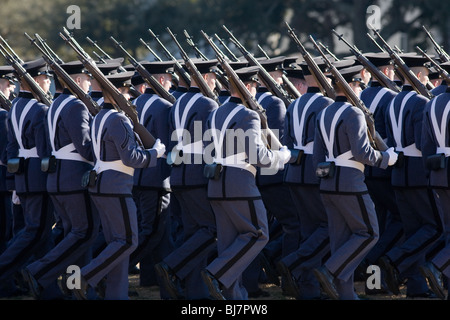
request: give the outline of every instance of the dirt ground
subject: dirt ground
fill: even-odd
[[[139,285],[139,274],[135,275],[129,275],[129,300],[161,300],[159,292],[159,287],[157,286],[144,287]],[[366,295],[364,291],[364,282],[355,282],[355,289],[360,299],[365,300],[440,300],[437,298],[410,298],[406,297],[406,290],[404,286],[400,287],[401,295],[386,295],[382,294],[372,295]],[[266,297],[260,297],[256,299],[250,298],[250,300],[295,300],[294,297],[283,295],[281,287],[274,284],[260,284],[260,288],[265,291],[269,292],[270,296]],[[0,300],[34,300],[30,294],[8,298],[0,298]]]

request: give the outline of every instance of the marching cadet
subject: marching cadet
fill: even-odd
[[[170,195],[170,169],[165,156],[158,159],[156,166],[149,168],[136,169],[134,174],[133,197],[136,203],[139,220],[139,245],[130,257],[130,267],[140,262],[140,284],[150,283],[149,277],[154,273],[154,261],[160,261],[175,248],[170,236],[170,217],[169,213]],[[158,96],[152,88],[148,87],[143,93],[133,101],[140,121],[154,137],[158,137],[164,145],[169,145],[170,137],[168,121],[172,103]],[[141,62],[142,66],[147,69],[166,90],[170,90],[172,83],[172,76],[173,62]],[[169,299],[170,295],[161,288],[161,298]],[[134,79],[136,85],[136,75]]]
[[[95,288],[102,281],[105,287],[104,300],[128,300],[128,282],[129,256],[136,248],[138,244],[138,232],[136,206],[132,197],[132,192],[134,168],[144,168],[155,166],[158,158],[162,157],[165,151],[165,146],[157,139],[152,149],[145,149],[139,145],[133,131],[132,123],[125,115],[117,111],[107,95],[101,111],[94,117],[91,127],[91,136],[95,159],[94,169],[89,172],[88,189],[91,197],[99,212],[102,228],[107,245],[100,253],[81,269],[81,288],[72,290],[79,301],[87,299],[86,293],[89,287]],[[106,76],[128,100],[133,72],[129,71]]]
[[[212,113],[208,119],[207,125],[211,133],[214,150],[210,149],[214,156],[214,163],[221,168],[219,176],[209,179],[208,186],[208,195],[216,218],[217,226],[218,256],[208,264],[202,275],[212,297],[218,300],[228,299],[233,300],[248,300],[248,293],[242,282],[242,273],[256,257],[268,242],[269,235],[267,213],[259,191],[255,183],[256,167],[268,167],[282,170],[290,157],[290,151],[285,147],[277,151],[267,149],[261,138],[261,129],[259,116],[256,112],[244,107],[237,91],[232,87],[230,100]],[[249,67],[235,71],[253,96],[256,92],[258,67]]]
[[[314,77],[311,73],[307,64],[301,64],[304,78],[308,89],[302,96],[291,103],[286,112],[285,131],[283,142],[288,148],[300,150],[301,155],[299,163],[289,163],[286,167],[284,181],[288,186],[297,211],[299,215],[302,242],[295,251],[282,258],[278,263],[279,272],[286,278],[288,284],[295,293],[297,299],[320,299],[320,286],[313,272],[313,268],[320,267],[323,259],[330,252],[329,243],[327,216],[319,192],[319,180],[315,174],[312,159],[316,121],[320,111],[335,102],[331,99],[323,96]],[[325,73],[325,63],[317,63],[320,69]]]
[[[274,174],[265,174],[261,169],[257,169],[256,182],[259,189],[270,220],[271,215],[282,225],[284,235],[282,241],[282,249],[281,258],[297,249],[300,241],[300,224],[293,200],[287,185],[283,184],[283,180],[284,170],[280,170]],[[258,88],[255,97],[258,102],[266,111],[268,126],[271,130],[278,133],[279,140],[282,141],[284,134],[286,107],[283,101],[279,98],[271,93],[268,88],[261,84]],[[277,83],[281,85],[283,81],[282,76],[284,71],[283,64],[287,57],[280,56],[275,58],[260,60],[260,64],[273,78]],[[282,287],[285,287],[282,281]]]
[[[433,94],[433,96],[436,96],[446,91],[448,84],[445,79],[442,79],[439,84],[440,85],[436,85],[434,89],[431,90],[431,94]],[[440,65],[445,71],[450,72],[450,62],[443,62],[445,63],[441,63]]]
[[[0,254],[5,250],[13,235],[12,195],[9,188],[8,189],[7,180],[6,153],[8,128],[7,121],[9,112],[0,106],[0,188]],[[4,97],[9,100],[12,92],[14,92],[16,78],[15,80],[14,69],[10,66],[0,66],[0,90]],[[0,297],[9,297],[23,293],[16,285],[12,278],[0,283]]]
[[[322,200],[327,213],[331,255],[321,267],[314,269],[315,274],[325,292],[333,299],[352,300],[357,299],[354,289],[354,271],[367,253],[374,245],[378,239],[378,224],[374,206],[364,182],[364,165],[370,165],[384,168],[395,163],[398,155],[390,148],[386,152],[373,149],[369,141],[367,130],[367,126],[363,112],[350,104],[339,86],[335,84],[336,97],[335,102],[320,112],[317,117],[313,151],[313,164],[317,168],[316,173],[320,180],[320,191]],[[358,88],[360,80],[354,81],[359,74],[362,66],[353,66],[339,71],[347,82],[352,83],[351,88]]]
[[[429,297],[431,293],[425,280],[420,273],[419,266],[424,264],[426,254],[433,245],[442,235],[442,225],[433,191],[428,185],[421,151],[423,114],[425,105],[429,100],[425,97],[416,93],[408,79],[405,79],[401,92],[392,100],[387,113],[387,129],[388,145],[395,145],[395,150],[403,155],[403,159],[392,170],[392,181],[405,235],[404,241],[387,252],[379,260],[380,267],[386,272],[386,282],[392,293],[397,295],[400,293],[399,286],[403,278],[407,279],[406,288],[407,297]],[[428,81],[428,69],[423,65],[428,59],[415,55],[405,54],[400,56],[421,83],[425,85]]]
[[[0,254],[5,250],[7,243],[10,239],[12,234],[12,211],[11,194],[6,185],[6,177],[7,171],[6,162],[6,158],[7,135],[8,129],[7,125],[8,111],[0,106],[0,186]],[[0,66],[0,90],[4,97],[9,100],[11,94],[15,88],[15,82],[14,69],[10,66]]]
[[[435,198],[439,205],[437,206],[443,221],[444,229],[444,247],[430,260],[420,267],[422,273],[428,281],[431,290],[441,299],[445,299],[445,291],[443,281],[444,276],[447,282],[450,280],[450,211],[448,210],[450,203],[450,187],[448,158],[450,155],[449,137],[450,133],[448,129],[449,125],[450,97],[450,89],[447,87],[446,91],[435,97],[425,105],[421,144],[422,155],[430,187],[435,191]]]
[[[96,65],[99,69],[105,76],[111,74],[116,73],[118,69],[121,65],[123,61],[123,58],[119,58],[117,59],[109,59],[104,61],[106,62],[102,63],[97,63]],[[99,106],[102,106],[104,99],[101,86],[100,86],[96,80],[92,78],[91,81],[91,85],[89,94],[92,98],[95,102],[96,101]]]
[[[62,240],[43,257],[26,266],[22,271],[24,277],[27,281],[31,292],[35,299],[40,299],[43,289],[47,287],[61,275],[66,273],[67,266],[73,265],[84,266],[91,260],[91,246],[98,235],[99,219],[98,214],[86,188],[81,184],[83,175],[93,169],[93,152],[90,135],[90,125],[93,118],[86,105],[72,94],[68,88],[64,88],[63,92],[54,100],[47,113],[46,120],[49,142],[52,149],[52,156],[46,159],[47,186],[56,214],[60,218],[64,231]],[[80,61],[74,61],[60,65],[82,90],[87,94],[91,83],[90,76]]]
[[[367,268],[369,265],[376,264],[378,260],[384,253],[402,240],[403,230],[400,215],[391,181],[392,167],[382,169],[371,166],[366,166],[365,171],[365,181],[370,194],[374,203],[378,218],[380,238],[371,251],[367,254],[360,267],[361,274],[365,280],[367,273]],[[387,139],[386,126],[386,116],[390,103],[397,93],[381,85],[374,77],[370,84],[361,94],[361,99],[372,114],[373,114],[375,126],[382,139]],[[391,59],[388,53],[379,52],[363,54],[369,61],[391,80],[394,81],[394,66],[391,62]],[[376,293],[377,289],[370,290],[366,287],[366,293]]]
[[[17,235],[0,257],[0,281],[4,281],[20,271],[29,260],[39,258],[54,246],[51,235],[51,230],[54,220],[53,206],[46,189],[47,173],[41,171],[41,159],[49,156],[50,149],[47,143],[45,128],[45,117],[48,107],[36,100],[25,82],[20,82],[21,87],[18,97],[13,100],[13,104],[8,116],[8,138],[7,151],[8,171],[14,174],[15,189],[19,198],[23,211],[25,226]],[[24,68],[44,92],[49,92],[51,81],[50,74],[45,62],[42,58],[22,64]],[[43,298],[52,299],[51,295],[45,294]],[[56,291],[55,295],[62,295]]]
[[[208,258],[216,251],[216,225],[213,212],[207,196],[207,179],[203,175],[204,166],[203,153],[203,136],[205,128],[205,122],[212,111],[219,107],[213,99],[202,95],[195,80],[192,76],[189,90],[177,99],[170,112],[169,119],[171,138],[168,157],[172,165],[170,176],[170,183],[173,193],[180,205],[182,222],[184,234],[184,242],[160,262],[155,265],[157,273],[164,279],[163,283],[174,299],[206,299],[209,295],[208,290],[201,280],[200,272],[206,266]],[[217,66],[217,60],[195,60],[194,64],[210,88],[214,91],[216,76],[214,70]],[[180,292],[179,284],[184,281],[184,293]]]
[[[185,82],[184,78],[176,71],[174,71],[178,76],[178,84],[176,89],[171,92],[173,96],[177,99],[183,94],[187,92],[190,84]],[[186,71],[187,72],[188,72],[187,68],[184,63],[184,60],[180,60],[179,62]]]

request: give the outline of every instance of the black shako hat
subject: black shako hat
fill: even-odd
[[[322,58],[323,57],[317,57],[313,58],[314,61],[322,72],[325,72],[327,68],[326,64],[325,63]],[[300,67],[302,68],[304,77],[305,76],[308,75],[311,75],[308,65],[306,61],[304,61],[300,63]]]
[[[14,71],[14,69],[13,67],[8,65],[9,66],[0,66],[0,79],[5,79],[9,81],[12,85],[15,81],[19,81],[18,80]]]
[[[285,56],[279,56],[274,58],[266,59],[260,59],[259,62],[264,69],[268,72],[279,71],[283,71],[284,69],[284,62],[286,58]]]
[[[289,78],[295,78],[304,80],[304,75],[303,70],[299,65],[295,64],[290,64],[291,67],[286,69],[285,70],[286,76]]]
[[[216,59],[207,60],[197,59],[191,59],[191,60],[197,69],[201,74],[212,73],[217,73],[218,71],[218,60]]]
[[[427,58],[420,55],[408,53],[404,53],[406,54],[399,54],[400,57],[408,67],[425,67],[425,63],[429,62]]]
[[[355,65],[357,66],[353,66],[345,68],[339,70],[339,72],[348,83],[357,81],[362,82],[361,76],[360,75],[360,71],[365,68],[361,65]]]
[[[36,77],[40,75],[43,75],[52,76],[52,75],[44,59],[43,58],[39,58],[39,59],[34,60],[27,62],[26,62],[22,65],[25,70],[29,73],[31,77]]]
[[[73,61],[61,64],[61,68],[69,75],[85,73],[83,74],[89,74],[89,72],[85,69],[83,64],[82,62],[77,60],[78,61]]]
[[[143,61],[139,63],[151,74],[162,74],[166,73],[173,74],[174,72],[174,61],[155,61],[151,62],[147,61]]]
[[[389,54],[385,52],[379,52],[375,53],[366,53],[362,55],[367,58],[371,63],[377,67],[387,66],[388,65],[392,64],[392,60]]]
[[[106,78],[117,88],[126,87],[130,87],[132,86],[131,79],[133,77],[134,73],[133,71],[125,71],[127,72],[113,73],[115,74],[106,75]]]
[[[124,58],[118,58],[114,59],[105,59],[104,62],[97,62],[96,65],[99,69],[105,76],[114,73],[118,72],[118,68],[121,67],[122,64],[124,60]]]
[[[235,70],[236,73],[242,82],[248,82],[250,81],[259,82],[258,74],[259,72],[259,67],[257,66],[249,66],[251,67],[246,67]]]

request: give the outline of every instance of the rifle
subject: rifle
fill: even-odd
[[[103,56],[104,57],[102,57],[93,51],[94,53],[98,58],[100,62],[106,63],[105,59],[111,60],[115,60],[96,43],[98,42],[92,40],[88,37],[85,38],[88,40],[88,41],[93,47],[98,49]],[[127,72],[127,71],[121,64],[118,68],[120,72]],[[135,93],[136,90],[134,89],[133,93]],[[81,47],[77,46],[83,51]]]
[[[217,77],[216,86],[216,92],[219,93],[224,85],[227,90],[229,90],[229,84],[228,80],[220,69],[218,69],[216,73]],[[196,44],[193,42],[193,38],[188,34],[186,30],[184,30],[184,35],[185,33],[187,43],[193,48],[196,53],[197,57],[206,61],[209,60],[198,48]],[[220,50],[215,44],[216,49]]]
[[[210,37],[202,30],[201,31],[202,35],[210,45],[214,51],[219,62],[229,78],[230,84],[238,93],[244,105],[248,108],[257,112],[259,116],[261,124],[261,128],[265,131],[263,131],[265,135],[263,137],[270,149],[278,150],[282,145],[278,139],[268,126],[268,123],[265,109],[260,105],[254,97],[248,90],[244,84],[234,70],[229,64],[222,53],[217,48]]]
[[[307,64],[310,71],[312,75],[315,79],[319,87],[324,95],[334,100],[336,96],[334,89],[328,81],[326,77],[320,69],[317,64],[296,35],[294,29],[293,30],[286,21],[286,25],[288,29],[288,33],[297,46],[304,59]]]
[[[164,88],[154,76],[144,67],[116,40],[111,36],[110,39],[114,42],[115,46],[121,50],[128,58],[135,69],[141,76],[150,87],[161,97],[174,104],[176,100],[174,96]]]
[[[139,40],[155,58],[157,62],[158,61],[162,61],[162,60],[154,51],[141,37]]]
[[[23,61],[12,51],[10,52],[4,47],[6,46],[9,48],[6,41],[0,36],[1,40],[4,44],[0,44],[0,52],[8,63],[14,68],[20,80],[27,84],[31,92],[36,100],[48,106],[50,106],[52,102],[48,94],[42,90],[42,89],[26,70],[19,61]]]
[[[402,58],[398,54],[398,53],[393,50],[386,41],[385,41],[377,30],[375,30],[373,26],[369,26],[377,37],[382,43],[387,52],[396,65],[397,69],[404,79],[408,81],[411,84],[415,91],[431,100],[433,96],[423,84],[419,80],[409,67],[405,63]]]
[[[178,61],[170,52],[164,45],[160,40],[158,36],[154,34],[152,30],[148,28],[148,30],[150,34],[158,43],[162,48],[167,58],[174,61],[174,67],[178,74],[182,77],[185,82],[187,86],[189,86],[191,81],[191,77],[189,74],[182,66]]]
[[[7,111],[9,111],[11,109],[12,103],[4,94],[1,90],[0,93],[0,103],[1,107]]]
[[[217,97],[208,85],[195,65],[184,50],[177,40],[175,35],[171,31],[168,27],[166,29],[178,47],[181,55],[191,75],[191,76],[199,87],[202,94],[212,99],[219,105],[221,105]]]
[[[382,52],[386,52],[377,42],[369,33],[366,33],[366,34],[375,46]]]
[[[321,42],[319,41],[318,43],[320,47],[328,53],[331,57],[337,61],[340,61],[340,59],[333,54],[330,49]]]
[[[42,38],[41,38],[39,34],[35,33],[36,40],[37,39],[40,43],[42,48],[46,51],[48,56],[53,57],[54,60],[59,64],[60,64],[64,63],[62,59],[52,50],[50,46],[47,45],[46,41]]]
[[[193,48],[198,59],[199,58],[205,60],[209,60],[198,48],[193,39],[188,33],[185,29],[184,31],[184,35],[185,33],[187,43]]]
[[[299,98],[301,95],[296,88],[289,79],[286,75],[284,71],[283,72],[282,76],[283,84],[283,85],[292,98],[295,99]],[[258,44],[258,47],[263,54],[266,58],[266,59],[270,59],[270,58],[266,51]]]
[[[89,94],[85,93],[73,79],[67,73],[53,57],[43,48],[38,45],[35,39],[31,38],[26,32],[24,34],[31,43],[33,45],[41,52],[42,56],[48,65],[50,66],[57,76],[59,81],[67,87],[72,93],[75,96],[83,102],[89,110],[92,115],[96,115],[100,109],[99,105],[93,100]]]
[[[311,35],[310,37],[311,41],[321,55],[328,68],[335,78],[337,84],[341,90],[347,98],[350,103],[360,109],[364,114],[367,125],[367,130],[369,141],[373,148],[383,151],[387,150],[388,147],[383,140],[379,134],[375,129],[375,127],[373,115],[365,105],[363,101],[358,97],[337,69],[331,62],[315,41]]]
[[[11,53],[11,57],[20,64],[24,64],[25,63],[15,52],[9,45],[7,41],[0,35],[0,40],[6,48],[8,50],[4,52],[9,52]]]
[[[435,40],[431,34],[424,25],[423,28],[426,33],[428,37],[431,41],[434,47],[436,52],[439,56],[442,62],[446,62],[450,61],[450,57],[445,51],[442,46],[439,45]]]
[[[220,44],[224,47],[227,52],[232,58],[234,62],[239,62],[239,60],[234,54],[228,47],[224,42],[222,38],[220,38],[216,33],[215,35],[216,39],[218,40]]]
[[[259,73],[261,76],[261,80],[264,84],[272,93],[283,101],[286,106],[289,106],[292,101],[290,96],[273,78],[265,69],[253,55],[247,50],[245,48],[236,38],[231,31],[230,31],[223,25],[224,30],[227,32],[230,37],[230,40],[236,45],[247,60],[250,65],[259,66]]]
[[[93,77],[101,86],[105,94],[111,97],[111,102],[126,114],[133,123],[133,130],[137,133],[141,140],[143,145],[146,149],[152,148],[156,140],[146,128],[139,121],[136,109],[126,97],[120,93],[120,92],[105,76],[98,68],[92,58],[80,47],[76,41],[64,27],[63,33],[59,33],[60,37],[74,50],[78,58],[83,64],[86,69],[90,72]]]
[[[433,59],[424,51],[418,46],[415,47],[420,51],[423,56],[427,58],[436,69],[439,73],[441,77],[442,78],[446,81],[447,85],[450,85],[450,74],[443,68]]]
[[[398,86],[383,73],[368,59],[364,56],[360,50],[354,45],[353,46],[341,35],[339,35],[333,28],[332,32],[338,37],[338,39],[342,41],[349,47],[350,51],[365,68],[368,69],[372,76],[373,76],[384,86],[395,92],[399,92],[402,90]]]

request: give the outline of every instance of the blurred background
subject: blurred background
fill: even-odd
[[[25,37],[24,32],[33,35],[37,32],[64,61],[76,60],[75,55],[58,34],[66,26],[89,55],[93,50],[99,53],[85,38],[89,37],[114,59],[123,55],[115,48],[109,36],[114,36],[136,59],[154,61],[154,56],[138,39],[143,39],[163,60],[167,59],[157,42],[150,36],[149,29],[159,36],[161,41],[175,57],[180,58],[179,52],[165,27],[170,28],[189,55],[195,58],[195,51],[186,43],[185,29],[201,51],[209,58],[214,58],[213,53],[202,37],[200,29],[211,36],[218,35],[236,56],[242,55],[229,39],[222,26],[226,26],[246,48],[256,56],[263,56],[259,46],[270,56],[298,54],[297,47],[287,33],[286,22],[292,27],[311,54],[316,55],[308,38],[309,34],[324,44],[338,57],[350,55],[348,48],[330,31],[334,28],[363,52],[375,52],[380,51],[367,35],[368,31],[367,22],[378,28],[381,34],[392,46],[397,45],[402,51],[415,51],[416,44],[430,53],[436,53],[422,26],[426,26],[438,43],[448,52],[450,43],[450,0],[260,0],[256,1],[240,0],[117,0],[99,1],[83,0],[2,0],[0,4],[0,34],[23,60],[30,60],[39,57],[37,49],[33,48]]]

